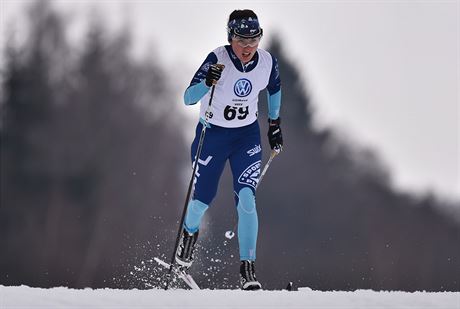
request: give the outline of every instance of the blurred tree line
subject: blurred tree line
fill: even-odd
[[[130,54],[131,34],[126,30],[111,37],[99,21],[93,21],[83,42],[76,48],[67,41],[64,18],[51,8],[48,2],[38,2],[29,7],[29,36],[23,45],[9,39],[4,57],[0,128],[0,284],[42,286],[144,288],[158,285],[153,265],[145,268],[145,263],[155,256],[170,257],[190,171],[189,154],[190,141],[184,140],[181,102],[174,102],[175,92],[169,87],[165,72],[153,59],[133,60]],[[287,60],[280,47],[280,40],[274,39],[269,49],[279,60],[283,84],[282,125],[286,147],[282,154],[275,159],[257,194],[260,223],[257,266],[259,279],[270,289],[281,288],[291,280],[295,285],[327,290],[380,289],[403,290],[460,291],[460,224],[439,209],[459,209],[460,205],[449,205],[432,195],[418,197],[392,189],[390,174],[372,150],[359,147],[343,140],[334,129],[318,129],[313,126],[315,114],[297,69]],[[224,237],[225,231],[231,229],[236,221],[230,176],[227,169],[222,178],[218,195],[203,224],[197,263],[190,269],[204,288],[236,287],[238,269],[237,242]],[[269,147],[266,143],[266,101],[263,93],[259,106],[266,161]]]
[[[186,166],[187,153],[180,128],[182,120],[164,73],[153,61],[135,62],[130,55],[130,34],[126,31],[112,37],[97,20],[93,21],[84,41],[77,49],[70,46],[65,34],[65,21],[45,2],[37,2],[29,10],[29,37],[23,46],[16,46],[11,39],[7,48],[3,87],[1,141],[1,204],[0,213],[1,283],[6,284],[26,284],[41,286],[57,285],[84,286],[103,286],[105,281],[114,276],[114,265],[119,265],[122,259],[137,254],[132,248],[136,244],[154,240],[154,235],[164,233],[163,216],[181,207],[183,197],[176,191],[184,187],[183,170]]]
[[[257,199],[261,207],[267,207],[272,214],[266,215],[261,211],[267,237],[263,237],[260,247],[264,250],[261,256],[272,253],[278,256],[262,266],[277,269],[276,276],[290,278],[319,289],[337,289],[346,290],[364,288],[411,291],[418,290],[460,290],[460,228],[458,218],[460,204],[441,200],[430,194],[420,198],[392,189],[390,173],[373,150],[351,144],[333,129],[315,130],[312,126],[313,110],[296,69],[283,55],[279,43],[275,43],[270,50],[280,61],[285,105],[282,112],[285,117],[284,125],[286,140],[285,158],[280,157],[263,187],[264,193]],[[443,209],[457,209],[456,218],[440,211]],[[277,260],[287,260],[286,268],[277,267]],[[282,221],[290,222],[282,229]],[[281,243],[284,249],[276,246]]]

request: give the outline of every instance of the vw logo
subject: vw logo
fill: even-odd
[[[237,80],[234,86],[234,93],[239,97],[243,97],[248,96],[251,92],[252,88],[252,84],[251,83],[248,79],[244,78],[240,78],[242,79]]]

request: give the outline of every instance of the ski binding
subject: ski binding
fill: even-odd
[[[200,288],[199,287],[190,274],[188,274],[185,270],[180,268],[181,267],[173,266],[171,271],[175,274],[185,282],[191,289],[196,290],[200,290]],[[171,266],[170,264],[156,257],[153,259],[160,265],[165,268],[169,270]]]

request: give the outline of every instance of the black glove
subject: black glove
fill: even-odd
[[[208,87],[210,87],[214,84],[220,79],[224,66],[220,64],[211,64],[209,68],[206,76],[206,80],[205,82]]]
[[[268,138],[271,149],[275,150],[280,151],[282,150],[283,142],[282,134],[280,126],[281,121],[280,118],[278,118],[275,120],[268,119],[269,126],[268,133]]]

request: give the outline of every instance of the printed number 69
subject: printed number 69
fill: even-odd
[[[224,113],[224,118],[229,121],[235,119],[236,116],[239,120],[243,120],[248,116],[249,112],[249,108],[248,106],[239,108],[227,105],[225,108]]]

